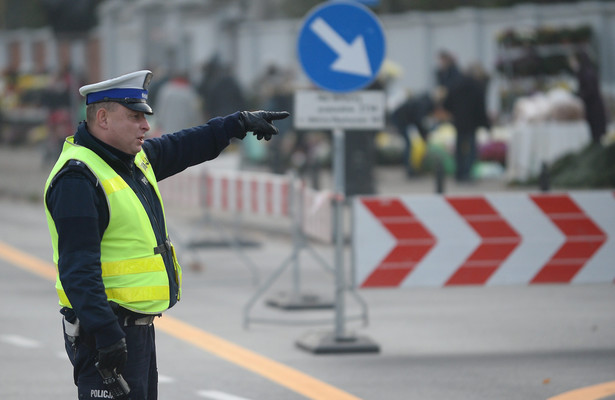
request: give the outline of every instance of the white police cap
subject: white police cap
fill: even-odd
[[[148,89],[152,76],[152,72],[148,70],[141,70],[97,83],[82,86],[79,90],[80,94],[86,98],[86,104],[91,104],[101,102],[117,102],[130,109],[151,115],[153,112],[152,108],[147,104],[148,93]]]

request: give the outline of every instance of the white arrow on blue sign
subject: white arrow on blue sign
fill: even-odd
[[[383,30],[377,17],[366,7],[355,2],[341,1],[332,1],[314,8],[305,19],[298,38],[298,54],[301,66],[306,74],[314,84],[323,89],[335,92],[348,92],[364,88],[376,78],[385,56],[385,41]]]

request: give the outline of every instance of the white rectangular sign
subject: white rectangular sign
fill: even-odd
[[[350,129],[363,130],[382,129],[385,125],[385,97],[383,91],[358,91],[350,93],[334,93],[325,91],[309,90],[300,90],[295,92],[294,111],[294,124],[296,129]]]

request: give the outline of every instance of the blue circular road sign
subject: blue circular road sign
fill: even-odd
[[[298,55],[300,63],[304,71],[313,83],[323,89],[335,92],[348,92],[361,89],[368,85],[376,78],[385,56],[385,40],[382,27],[376,16],[367,8],[361,4],[347,1],[332,1],[314,8],[305,19],[298,38]]]

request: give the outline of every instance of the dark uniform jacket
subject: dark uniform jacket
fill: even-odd
[[[107,301],[101,276],[100,255],[100,242],[109,221],[108,208],[104,192],[89,169],[75,162],[69,162],[55,177],[47,192],[46,202],[59,236],[58,246],[59,258],[58,264],[60,280],[73,308],[68,311],[67,319],[77,316],[84,331],[96,337],[96,348],[108,346],[125,337],[115,313]],[[213,159],[229,144],[231,138],[239,135],[245,131],[239,121],[239,112],[223,118],[214,118],[206,124],[156,138],[147,139],[142,145],[158,181],[182,171],[188,167]],[[91,149],[111,166],[127,183],[137,195],[150,218],[159,245],[166,241],[165,222],[161,205],[153,188],[134,163],[134,156],[122,152],[100,141],[88,132],[87,125],[83,121],[75,134],[75,143]],[[174,277],[174,268],[171,256],[168,252],[164,257],[170,285],[170,308],[177,302],[178,287]]]

